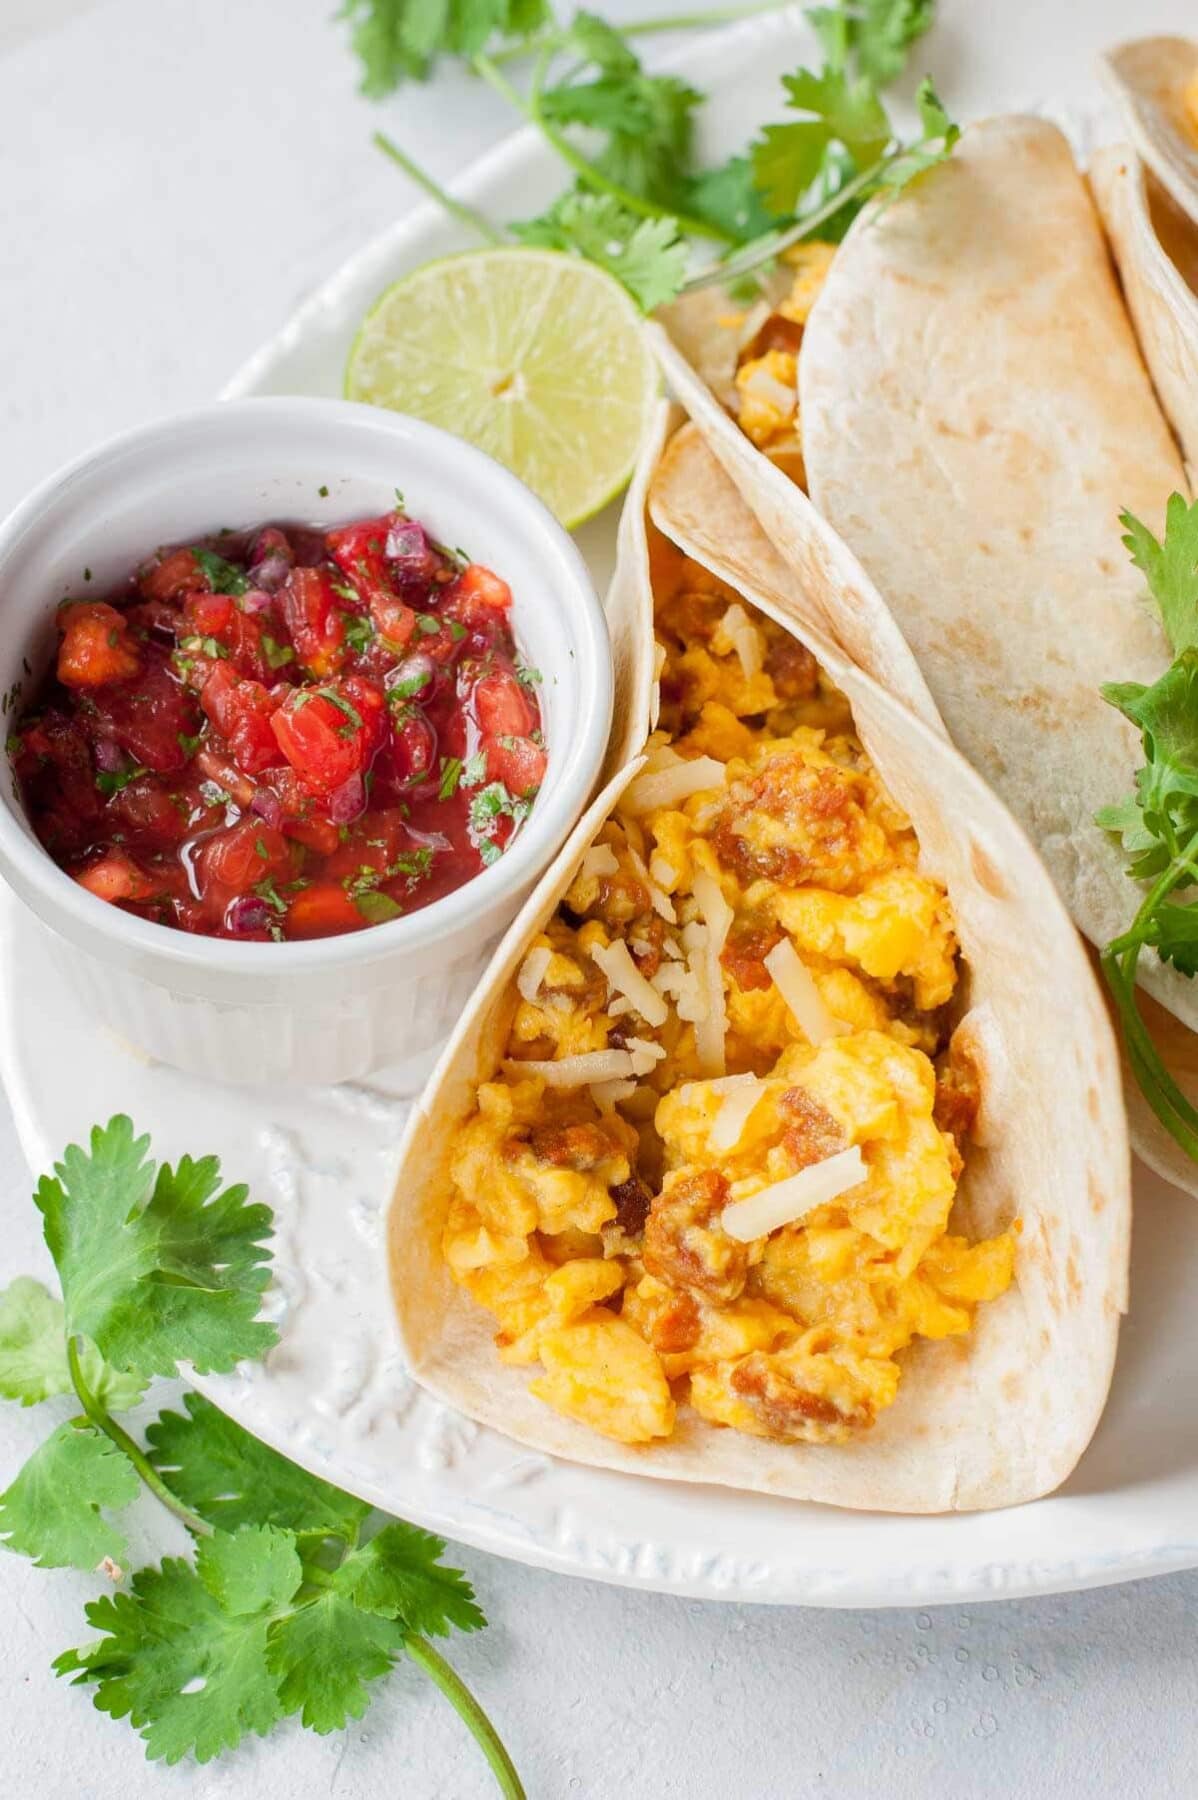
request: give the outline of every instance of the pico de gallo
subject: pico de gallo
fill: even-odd
[[[535,671],[522,664],[513,638],[510,588],[498,574],[435,542],[399,505],[394,512],[323,531],[278,523],[160,550],[105,598],[71,598],[59,606],[57,663],[19,720],[7,747],[31,825],[53,859],[89,892],[144,918],[195,933],[247,940],[300,940],[360,930],[416,910],[456,889],[504,853],[531,809],[547,766]]]

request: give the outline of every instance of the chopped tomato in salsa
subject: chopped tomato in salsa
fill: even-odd
[[[158,551],[122,588],[100,600],[70,599],[58,609],[58,662],[9,739],[9,752],[33,828],[50,855],[91,893],[140,916],[192,932],[254,940],[316,938],[364,928],[416,909],[454,890],[503,853],[531,809],[547,767],[534,672],[521,664],[512,636],[510,588],[497,574],[435,544],[420,524],[398,511],[324,532],[280,524]]]

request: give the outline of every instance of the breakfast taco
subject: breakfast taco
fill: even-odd
[[[942,720],[964,754],[995,787],[1036,843],[1079,927],[1100,948],[1124,932],[1144,899],[1119,838],[1096,824],[1096,815],[1124,799],[1140,761],[1139,731],[1102,697],[1104,683],[1153,684],[1171,664],[1165,632],[1145,602],[1145,577],[1119,547],[1121,513],[1159,534],[1168,496],[1187,492],[1185,467],[1143,362],[1090,195],[1062,134],[1038,118],[999,118],[966,129],[952,158],[922,177],[895,203],[866,211],[831,258],[793,350],[793,411],[785,432],[801,441],[804,491],[769,457],[773,439],[753,445],[736,406],[731,413],[697,375],[693,342],[669,313],[657,341],[669,380],[789,564],[811,556],[814,514],[859,571],[838,593],[827,627],[858,663],[933,723]],[[1145,259],[1130,251],[1126,264],[1133,307],[1154,301],[1161,393],[1183,438],[1194,429],[1188,313],[1179,284],[1155,288]],[[1189,1033],[1198,1022],[1198,987],[1145,948],[1137,978],[1155,999],[1181,1091],[1191,1086]],[[1197,1168],[1134,1089],[1130,1095],[1134,1144],[1159,1170],[1198,1188]],[[1127,198],[1117,164],[1099,159],[1094,186],[1114,220]],[[763,341],[759,336],[736,375],[742,391]]]
[[[787,567],[691,424],[672,439],[648,486],[651,533],[625,537],[624,604],[636,579],[658,648],[660,717],[640,756],[614,777],[506,937],[410,1121],[389,1216],[390,1268],[403,1346],[413,1374],[439,1398],[523,1443],[591,1465],[870,1509],[931,1512],[1014,1504],[1054,1489],[1085,1449],[1104,1403],[1126,1291],[1130,1174],[1113,1036],[1081,945],[1042,865],[1003,806],[948,744],[850,660],[812,621],[835,604],[831,571],[800,597]]]

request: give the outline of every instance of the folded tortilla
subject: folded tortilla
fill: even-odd
[[[1117,266],[1124,295],[1154,387],[1183,452],[1191,491],[1198,491],[1198,210],[1192,219],[1128,147],[1107,147],[1094,154],[1088,176]]]
[[[1129,1221],[1129,1161],[1114,1039],[1089,965],[1046,871],[1004,806],[946,741],[861,670],[809,619],[837,607],[834,574],[819,574],[824,526],[813,532],[811,593],[799,596],[789,570],[692,427],[674,437],[648,488],[651,516],[668,537],[804,642],[851,703],[856,728],[878,772],[919,833],[923,865],[947,886],[965,962],[963,1033],[981,1080],[982,1103],[952,1224],[975,1238],[1020,1221],[1014,1285],[998,1299],[981,1304],[967,1338],[919,1342],[904,1354],[899,1398],[869,1431],[847,1444],[782,1444],[713,1426],[683,1406],[672,1438],[643,1448],[614,1442],[551,1410],[529,1393],[529,1371],[500,1363],[493,1340],[494,1320],[452,1280],[441,1253],[454,1135],[474,1108],[477,1087],[498,1069],[516,1000],[515,974],[638,763],[616,774],[512,926],[434,1073],[406,1131],[388,1225],[391,1276],[404,1351],[415,1376],[440,1399],[524,1444],[583,1463],[672,1480],[710,1483],[857,1508],[929,1512],[1011,1505],[1048,1492],[1067,1477],[1094,1431],[1107,1392],[1126,1292]],[[625,533],[619,593],[641,592],[643,619],[651,606],[651,562],[640,531]]]
[[[1136,150],[1179,207],[1198,221],[1198,42],[1178,36],[1160,36],[1123,43],[1102,57],[1100,69],[1122,112],[1127,129]]]
[[[1187,490],[1186,472],[1143,361],[1088,189],[1060,132],[1040,119],[1009,117],[968,127],[954,155],[887,208],[866,210],[842,244],[805,329],[799,359],[799,414],[809,498],[750,444],[695,371],[694,341],[667,312],[657,346],[669,381],[789,564],[811,535],[814,510],[858,569],[829,628],[860,665],[948,733],[1005,800],[1039,848],[1076,922],[1098,947],[1127,926],[1141,898],[1118,845],[1092,822],[1097,809],[1128,794],[1141,756],[1137,733],[1099,695],[1105,680],[1155,681],[1171,660],[1167,642],[1120,540],[1119,512],[1127,506],[1159,534],[1169,493]],[[1140,981],[1163,1005],[1163,1046],[1184,1086],[1195,1057],[1185,1038],[1198,1023],[1198,985],[1144,953]],[[1170,399],[1179,436],[1194,429],[1187,313],[1177,305],[1155,328],[1161,366],[1177,370]],[[1135,1145],[1155,1167],[1198,1192],[1198,1173],[1129,1088]],[[1094,185],[1114,216],[1120,200],[1114,169],[1100,159]]]

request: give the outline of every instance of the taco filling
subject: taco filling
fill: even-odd
[[[798,403],[798,357],[805,325],[830,269],[837,246],[818,240],[795,245],[780,259],[791,274],[789,286],[775,304],[763,296],[746,310],[723,314],[718,323],[733,335],[736,363],[729,409],[750,441],[795,480],[805,485]]]
[[[496,1317],[498,1357],[536,1370],[531,1392],[565,1415],[626,1444],[670,1438],[684,1400],[709,1422],[780,1442],[840,1443],[866,1431],[896,1396],[911,1341],[968,1333],[977,1307],[1011,1282],[1015,1228],[975,1244],[948,1229],[978,1095],[968,1067],[948,1044],[950,1008],[960,975],[953,921],[944,888],[919,870],[918,842],[857,740],[847,704],[798,641],[660,538],[653,548],[662,709],[645,764],[585,857],[555,916],[531,944],[516,977],[504,1058],[455,1137],[442,1253],[455,1280]]]

